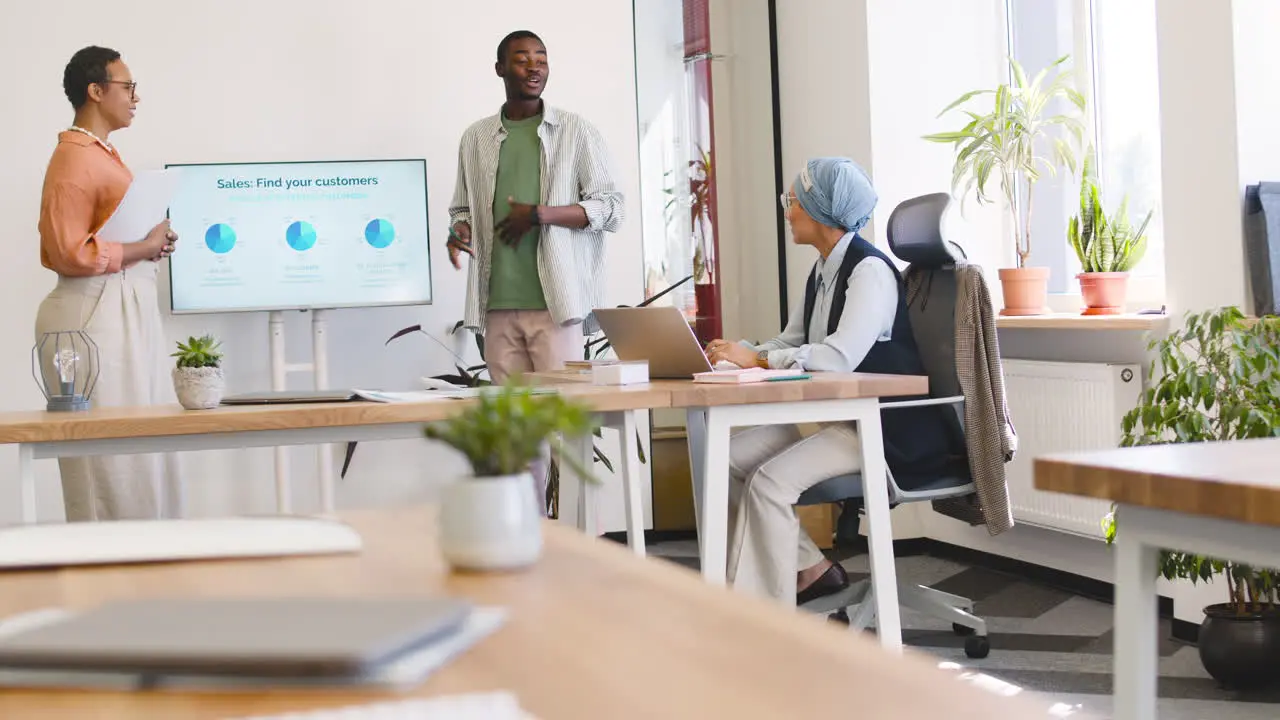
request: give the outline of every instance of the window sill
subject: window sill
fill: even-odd
[[[1131,314],[1104,316],[1087,316],[1076,313],[1055,313],[1035,316],[997,316],[996,327],[1003,330],[1020,329],[1093,330],[1116,331],[1143,331],[1163,329],[1169,320],[1168,315],[1145,314],[1147,315]]]

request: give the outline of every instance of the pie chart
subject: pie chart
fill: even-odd
[[[303,252],[312,248],[315,244],[317,239],[317,235],[314,228],[310,223],[303,221],[295,221],[287,228],[286,235],[286,240],[290,247],[299,252]]]
[[[388,247],[395,239],[395,233],[394,226],[388,221],[384,219],[374,219],[367,224],[365,230],[365,237],[367,242],[374,248],[381,249]]]
[[[217,254],[224,254],[232,250],[236,242],[236,235],[231,226],[223,223],[218,223],[210,226],[205,233],[205,242],[208,248],[213,252]]]

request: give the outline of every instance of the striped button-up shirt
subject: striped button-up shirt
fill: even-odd
[[[603,301],[604,266],[604,232],[616,232],[624,217],[624,199],[613,178],[603,137],[596,128],[580,116],[544,105],[542,124],[537,128],[542,147],[541,176],[542,206],[582,205],[589,223],[582,230],[546,225],[541,226],[538,271],[550,314],[560,324],[586,322],[592,310]],[[466,221],[471,227],[474,256],[469,268],[464,324],[483,333],[488,302],[492,250],[495,239],[493,206],[500,147],[506,136],[499,113],[475,123],[465,131],[460,144],[457,181],[450,209],[450,225]]]

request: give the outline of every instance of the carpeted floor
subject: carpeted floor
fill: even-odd
[[[1040,695],[1058,717],[1111,718],[1113,606],[1012,576],[928,556],[899,557],[897,567],[900,578],[976,600],[976,614],[986,619],[992,650],[987,659],[971,660],[963,652],[964,639],[953,633],[949,623],[904,610],[902,617],[904,642],[937,656],[948,667],[981,684],[1002,684]],[[1164,720],[1272,720],[1280,716],[1280,688],[1261,693],[1243,694],[1222,689],[1203,669],[1195,647],[1173,640],[1162,641],[1159,686],[1159,716]],[[649,552],[695,569],[698,564],[695,541],[658,543]],[[868,575],[867,556],[837,552],[833,554],[855,578]]]

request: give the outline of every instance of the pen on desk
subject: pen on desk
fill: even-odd
[[[781,382],[803,380],[809,380],[813,376],[805,374],[807,375],[803,375],[772,378],[767,378],[764,382]]]

